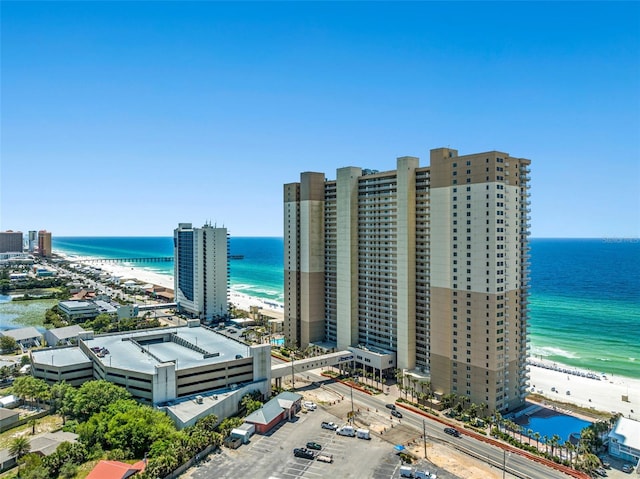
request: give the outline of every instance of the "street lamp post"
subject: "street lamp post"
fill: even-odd
[[[506,449],[503,449],[503,479],[505,479],[506,469],[507,453]],[[511,454],[512,453],[509,453],[509,458]]]

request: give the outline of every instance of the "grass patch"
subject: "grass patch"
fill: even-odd
[[[16,437],[20,436],[31,437],[32,426],[25,424],[24,425],[11,429],[0,434],[0,449],[4,449],[8,448],[12,440]],[[47,432],[52,432],[58,430],[62,427],[62,418],[57,415],[50,415],[36,420],[36,434]]]

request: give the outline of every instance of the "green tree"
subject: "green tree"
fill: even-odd
[[[246,409],[246,414],[248,415],[257,410],[261,408],[263,404],[262,402],[254,399],[249,395],[246,395],[242,398],[241,403],[242,407]]]
[[[84,422],[94,414],[101,411],[111,404],[121,399],[131,399],[130,393],[121,387],[103,380],[86,381],[79,389],[73,398],[73,409],[72,414],[74,418]]]
[[[20,474],[20,459],[30,452],[31,448],[30,442],[25,436],[20,436],[15,438],[10,442],[9,449],[9,454],[14,457],[19,465],[18,472],[18,477]]]
[[[64,463],[60,469],[59,473],[59,477],[63,479],[71,479],[75,477],[78,469],[78,465],[71,463]]]
[[[37,379],[32,376],[23,376],[16,379],[12,386],[13,393],[24,400],[38,401],[38,405],[42,401],[47,401],[50,396],[50,388],[46,382],[40,379]]]
[[[1,349],[3,353],[10,353],[16,350],[18,346],[17,342],[16,341],[13,337],[7,336],[1,336],[0,339],[0,349]]]
[[[74,398],[77,390],[66,381],[62,381],[51,386],[51,405],[54,412],[58,412],[62,416],[63,424],[66,424],[66,417],[73,413],[74,405]]]
[[[20,476],[24,479],[49,479],[51,476],[48,470],[42,465],[42,457],[36,453],[28,453],[21,458],[21,472]]]

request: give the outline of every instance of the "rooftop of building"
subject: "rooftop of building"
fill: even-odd
[[[624,417],[620,417],[617,422],[613,430],[609,434],[609,438],[618,442],[619,443],[636,450],[640,450],[640,422]]]
[[[37,338],[41,337],[41,333],[34,327],[25,327],[27,328],[22,328],[10,330],[7,330],[0,332],[0,335],[4,336],[8,336],[13,338],[17,341],[28,339]]]
[[[74,309],[95,308],[95,304],[93,302],[87,301],[67,300],[69,301],[60,301],[58,305],[70,310]]]
[[[69,326],[50,329],[49,332],[59,339],[64,339],[76,337],[80,333],[85,331],[81,326],[77,325],[73,325]]]
[[[90,363],[91,361],[79,347],[65,347],[63,348],[51,348],[31,352],[32,361],[35,363],[45,364],[57,367],[61,367],[85,363]]]
[[[250,356],[250,347],[236,340],[228,338],[207,328],[198,326],[194,327],[182,326],[96,336],[92,339],[81,340],[96,353],[97,360],[107,366],[153,374],[157,365],[169,362],[175,362],[177,371],[194,367],[225,362]]]

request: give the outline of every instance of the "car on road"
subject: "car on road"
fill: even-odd
[[[316,450],[321,450],[322,448],[322,447],[319,443],[311,441],[310,441],[306,443],[306,448]]]
[[[391,415],[397,418],[401,418],[403,417],[402,413],[395,409],[391,410]]]
[[[312,459],[315,457],[313,452],[305,448],[296,448],[293,450],[294,456],[303,458],[308,459]]]
[[[395,404],[386,404],[385,407],[392,410],[395,410],[396,408]]]
[[[334,432],[338,428],[337,424],[336,424],[332,422],[324,422],[324,420],[321,424],[321,427],[324,429],[334,430]]]
[[[628,464],[624,464],[622,468],[622,471],[626,473],[629,473],[633,471],[633,467],[632,466]]]
[[[454,428],[449,427],[445,427],[447,428],[444,428],[444,432],[455,437],[460,437],[460,432]]]
[[[306,401],[301,405],[308,410],[313,411],[317,408],[317,406],[314,402],[310,401]]]

